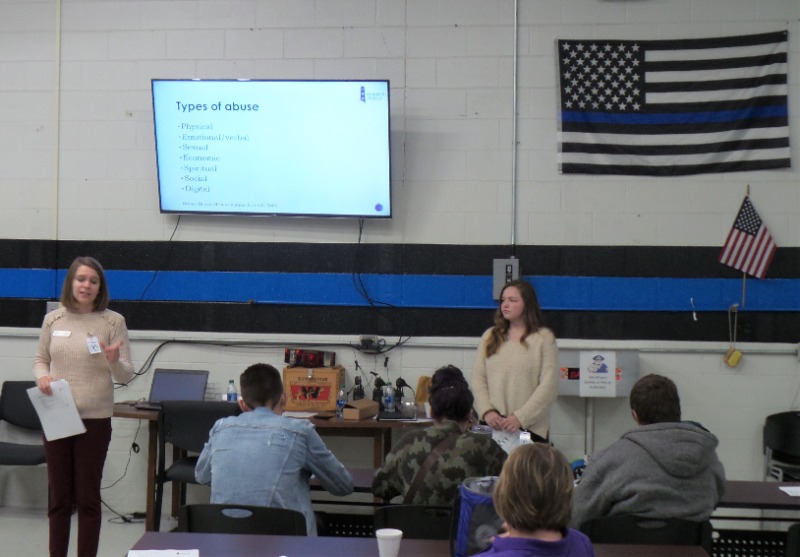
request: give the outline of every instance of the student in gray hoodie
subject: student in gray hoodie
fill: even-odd
[[[725,491],[725,471],[715,451],[719,440],[707,430],[695,422],[681,421],[680,399],[675,384],[668,378],[654,374],[639,378],[629,395],[632,415],[639,427],[624,433],[619,440],[590,458],[580,481],[574,492],[572,526],[578,528],[591,519],[619,515],[633,515],[650,518],[679,518],[695,521],[707,520]]]

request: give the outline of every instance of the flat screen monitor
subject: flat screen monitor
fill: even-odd
[[[160,211],[164,213],[369,218],[391,218],[389,84],[388,80],[234,80],[152,79],[152,90]]]

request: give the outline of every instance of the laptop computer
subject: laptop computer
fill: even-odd
[[[161,401],[170,400],[204,401],[209,372],[205,370],[161,369],[156,368],[154,371],[148,400],[138,402],[133,406],[138,409],[159,410]]]

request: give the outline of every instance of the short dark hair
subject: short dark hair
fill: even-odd
[[[249,408],[253,408],[274,405],[278,403],[283,392],[283,385],[280,374],[274,366],[262,363],[257,363],[248,367],[240,376],[240,394],[245,403]]]
[[[681,422],[681,411],[680,400],[676,386],[672,380],[663,376],[655,374],[649,374],[639,379],[634,385],[630,394],[630,407],[635,412],[640,424],[644,425],[667,422]]]
[[[453,365],[447,365],[436,370],[433,375],[429,387],[429,399],[432,417],[436,419],[448,419],[461,422],[469,417],[473,407],[474,397],[461,370]]]
[[[109,292],[107,283],[102,265],[93,257],[85,256],[81,256],[74,259],[69,268],[63,283],[60,301],[61,305],[74,311],[78,305],[73,294],[72,284],[80,266],[86,266],[91,268],[98,274],[99,280],[99,284],[98,293],[94,301],[93,307],[94,311],[103,311],[108,307],[109,299]]]
[[[556,530],[565,530],[570,522],[572,512],[573,476],[571,468],[563,454],[546,442],[521,445],[512,451],[503,466],[493,496],[494,505],[497,513],[510,527],[523,532],[532,532],[539,529]]]

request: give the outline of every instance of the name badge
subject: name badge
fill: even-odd
[[[99,342],[96,336],[89,336],[86,341],[88,349],[90,354],[97,354],[102,352]]]
[[[56,337],[70,337],[71,333],[71,331],[61,330],[57,330],[53,331],[53,336]]]

